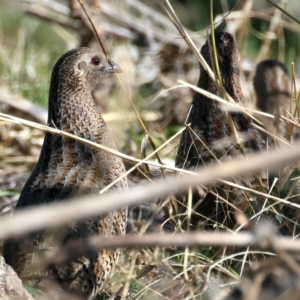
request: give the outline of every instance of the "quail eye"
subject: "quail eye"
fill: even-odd
[[[97,57],[93,57],[92,60],[92,64],[98,66],[100,63],[100,59]]]

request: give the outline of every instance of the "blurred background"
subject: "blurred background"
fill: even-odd
[[[85,0],[84,4],[111,59],[122,67],[123,73],[119,75],[126,91],[140,115],[157,148],[183,127],[193,95],[192,91],[186,87],[175,88],[179,79],[196,85],[199,77],[199,63],[192,51],[181,37],[158,0]],[[68,50],[76,47],[85,46],[100,48],[90,24],[77,1],[32,0],[16,1],[0,0],[0,112],[44,124],[47,122],[47,106],[49,85],[52,68],[60,56]],[[284,62],[291,73],[291,64],[294,63],[296,84],[300,73],[300,25],[282,13],[267,1],[261,0],[213,0],[214,17],[216,30],[225,30],[234,35],[241,53],[241,76],[244,94],[249,106],[255,106],[252,80],[257,63],[268,58],[274,58]],[[43,132],[23,126],[0,121],[0,214],[9,213],[16,202],[25,182],[37,161],[43,140]],[[141,146],[145,138],[145,134],[129,102],[116,77],[112,76],[104,79],[93,91],[94,98],[102,112],[119,150],[134,157],[140,158],[151,152],[152,148],[148,144],[141,154]],[[204,44],[210,24],[209,16],[210,10],[208,0],[174,0],[170,3],[198,49]],[[159,156],[164,163],[173,166],[180,135],[160,151]],[[296,19],[300,20],[299,0],[274,1]],[[148,248],[137,253],[125,253],[123,259],[124,265],[128,264],[128,257],[136,257],[136,264],[145,264],[141,253],[148,252]],[[208,263],[213,251],[209,249],[201,249],[201,259]],[[177,264],[183,257],[170,258],[179,274],[182,269]],[[237,279],[236,271],[229,267],[226,271],[232,278]],[[127,275],[128,268],[121,266],[122,272]],[[174,283],[173,272],[167,279]],[[134,173],[130,178],[139,180],[138,175]]]
[[[84,3],[110,58],[122,66],[123,72],[120,76],[127,93],[132,100],[157,147],[177,132],[183,126],[193,94],[189,88],[177,88],[168,90],[178,85],[177,80],[180,79],[192,84],[196,84],[199,76],[199,66],[196,58],[166,14],[159,1],[119,0],[88,0]],[[75,47],[84,46],[100,48],[90,25],[77,0],[62,1],[36,0],[12,1],[0,0],[0,111],[40,123],[46,123],[49,82],[52,68],[56,61],[64,52]],[[242,56],[242,81],[244,93],[249,106],[254,105],[252,78],[257,62],[267,58],[275,58],[285,63],[290,71],[293,61],[296,75],[300,73],[299,40],[300,25],[282,13],[266,1],[256,0],[214,0],[213,5],[216,30],[226,30],[235,36]],[[21,188],[37,160],[43,138],[43,132],[25,127],[1,122],[0,127],[0,196],[3,211],[10,210],[12,204],[17,200]],[[124,92],[115,78],[110,77],[105,79],[93,91],[94,99],[98,104],[120,150],[135,157],[141,157],[141,145],[145,135]],[[187,0],[175,0],[171,3],[180,20],[198,48],[204,43],[210,23],[209,16],[209,1]],[[159,152],[164,163],[173,165],[178,143],[178,137]],[[296,18],[300,19],[300,14],[298,0],[286,0],[275,2]]]
[[[127,93],[137,109],[157,148],[182,127],[186,118],[193,92],[187,87],[174,88],[180,79],[192,84],[196,84],[199,76],[199,67],[197,59],[168,17],[160,1],[121,0],[85,0],[84,4],[110,57],[122,67],[123,73],[119,75]],[[11,1],[0,0],[0,110],[15,116],[45,124],[47,120],[47,107],[49,83],[53,65],[62,54],[75,47],[85,46],[100,48],[90,25],[77,0],[62,1],[36,0]],[[214,0],[213,9],[216,30],[226,30],[235,36],[241,53],[242,80],[243,90],[249,106],[255,105],[252,80],[256,64],[263,59],[272,58],[283,61],[291,71],[291,63],[294,63],[295,75],[300,74],[299,39],[300,25],[282,13],[267,1],[255,0]],[[0,122],[0,195],[2,211],[9,211],[17,199],[21,188],[37,160],[43,139],[43,132],[22,126]],[[135,157],[141,157],[141,147],[145,134],[124,92],[115,78],[110,77],[105,79],[93,90],[93,96],[99,107],[120,150]],[[180,20],[198,48],[202,46],[206,38],[209,25],[210,1],[182,0],[175,0],[171,3]],[[179,137],[161,150],[159,154],[164,163],[173,165]],[[283,0],[275,2],[294,17],[300,19],[300,14],[298,0]],[[151,146],[147,145],[144,154],[150,151]]]

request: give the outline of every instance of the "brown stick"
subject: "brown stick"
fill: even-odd
[[[300,157],[300,143],[296,143],[294,147],[283,147],[280,153],[276,150],[270,151],[269,153],[257,154],[250,156],[246,159],[239,159],[234,162],[228,162],[221,165],[213,165],[206,169],[198,171],[198,176],[194,175],[182,177],[177,181],[173,178],[164,179],[159,181],[154,187],[152,183],[139,186],[123,194],[116,193],[98,196],[90,196],[79,198],[69,201],[47,205],[17,212],[12,218],[5,217],[0,220],[0,239],[6,239],[10,237],[18,237],[33,231],[66,224],[70,222],[105,213],[125,205],[135,205],[139,203],[146,202],[156,201],[155,197],[161,197],[170,193],[184,190],[191,186],[202,184],[207,184],[215,181],[220,178],[229,178],[241,174],[251,173],[269,167],[271,170],[281,165],[285,162],[294,161]],[[293,207],[300,208],[300,206],[296,204],[284,201],[285,204]]]
[[[276,236],[272,237],[272,244],[268,243],[265,238],[263,243],[260,237],[256,237],[256,235],[249,232],[245,232],[237,234],[233,234],[224,232],[219,233],[213,232],[208,232],[204,233],[198,233],[168,234],[149,234],[141,236],[133,235],[129,235],[125,237],[116,237],[110,238],[97,236],[68,243],[66,246],[59,249],[50,260],[50,263],[55,264],[60,264],[74,259],[87,253],[95,252],[96,253],[100,250],[109,248],[132,247],[136,247],[140,248],[145,246],[152,247],[158,246],[162,247],[173,246],[185,247],[189,246],[193,247],[200,246],[217,246],[221,247],[226,246],[238,247],[251,246],[249,245],[272,249],[275,244],[277,249],[285,250],[300,251],[300,240],[292,240],[288,237],[281,238]]]

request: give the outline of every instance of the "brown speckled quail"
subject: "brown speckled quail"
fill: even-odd
[[[299,135],[298,128],[292,128],[288,122],[281,120],[281,116],[287,117],[291,106],[293,111],[294,109],[291,105],[291,81],[288,70],[284,64],[275,60],[266,60],[259,63],[257,66],[255,75],[253,79],[253,83],[257,99],[257,107],[263,111],[271,114],[275,117],[273,119],[266,117],[260,118],[267,130],[273,134],[288,141],[293,142],[293,140],[299,139]],[[287,164],[270,174],[270,182],[276,177],[278,181],[272,192],[285,199],[290,196],[289,201],[299,204],[300,200],[299,194],[300,188],[299,181],[293,180],[300,176],[299,161],[292,164]],[[281,212],[289,219],[293,219],[297,222],[293,226],[299,230],[296,225],[299,217],[299,210],[286,206],[281,206]],[[273,149],[278,147],[282,143],[278,140],[271,136],[268,136],[268,146]],[[285,228],[284,226],[280,226],[281,234],[289,233],[289,228]]]
[[[117,261],[121,250],[108,249],[88,256],[80,257],[75,261],[43,270],[37,270],[42,261],[38,260],[44,250],[77,238],[94,235],[105,236],[124,235],[127,221],[127,208],[124,207],[109,213],[70,225],[66,228],[57,230],[39,232],[22,239],[5,241],[3,254],[7,263],[13,267],[22,279],[32,285],[37,284],[41,276],[51,277],[65,289],[89,299],[94,298],[97,293],[103,289],[104,284]],[[60,136],[46,133],[41,153],[37,165],[26,183],[16,206],[16,210],[57,201],[64,201],[69,198],[83,194],[95,194],[112,182],[125,172],[122,160],[115,156],[100,150],[93,149],[75,140]],[[115,144],[111,138],[106,125],[91,95],[91,89],[103,78],[121,70],[117,64],[109,63],[102,54],[89,48],[80,48],[69,51],[58,60],[53,69],[50,86],[49,99],[48,124],[59,129],[108,147],[115,148]],[[122,192],[127,189],[127,180],[123,179],[116,183],[110,190]]]
[[[264,112],[269,113],[275,117],[271,118],[264,116],[260,118],[266,130],[272,134],[282,139],[290,140],[291,138],[289,132],[290,128],[290,124],[281,120],[281,116],[287,116],[286,111],[289,111],[291,96],[290,90],[291,88],[291,82],[288,71],[285,65],[279,61],[270,59],[261,62],[257,65],[255,75],[253,79],[253,83],[256,96],[256,102],[257,108]],[[266,138],[268,142],[268,147],[274,149],[279,146],[280,146],[281,142],[273,136],[266,134]],[[270,175],[270,182],[276,177],[279,178],[279,185],[273,188],[276,192],[276,188],[282,184],[283,174],[283,167],[279,170],[274,171]]]
[[[266,146],[266,142],[262,137],[260,133],[251,126],[252,120],[247,116],[240,112],[230,112],[231,116],[240,139],[242,143],[238,144],[233,132],[230,127],[226,111],[222,108],[218,102],[196,92],[193,98],[191,110],[187,122],[190,126],[192,131],[188,129],[182,134],[176,158],[176,166],[182,168],[188,169],[200,167],[206,167],[207,164],[233,160],[238,157],[243,157],[252,152],[264,150]],[[215,34],[217,54],[223,86],[236,103],[244,106],[245,102],[240,83],[240,55],[236,44],[232,36],[226,32],[220,32]],[[203,196],[195,192],[193,196],[194,205],[200,203],[196,209],[197,212],[218,222],[223,222],[227,214],[224,214],[226,204],[215,196],[210,193]],[[249,204],[248,198],[242,191],[223,184],[216,183],[212,183],[213,187],[210,189],[242,210]],[[200,77],[197,86],[214,94],[220,95],[217,87],[211,79],[201,64],[200,67]],[[256,178],[250,174],[247,176],[239,176],[232,181],[251,188],[258,179],[258,185],[266,181],[266,175],[262,174]],[[212,68],[208,41],[202,48],[200,52],[211,68]]]
[[[257,66],[255,75],[253,79],[253,83],[257,99],[257,107],[263,111],[274,115],[274,120],[266,117],[262,119],[267,129],[271,131],[271,133],[276,134],[289,140],[288,131],[289,124],[280,120],[280,116],[286,116],[286,110],[289,110],[291,95],[290,91],[291,89],[291,82],[288,71],[285,65],[276,60],[266,60],[259,63]]]

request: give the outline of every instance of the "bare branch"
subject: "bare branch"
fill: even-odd
[[[230,246],[234,247],[255,246],[266,248],[270,248],[272,249],[275,244],[277,249],[285,250],[298,251],[300,250],[300,240],[293,240],[289,237],[279,237],[273,236],[271,242],[267,241],[262,242],[261,238],[249,232],[246,232],[235,234],[225,232],[217,233],[214,231],[211,232],[199,233],[167,234],[149,234],[141,236],[133,235],[128,235],[125,237],[111,237],[111,238],[95,236],[87,239],[83,239],[68,243],[65,247],[60,248],[50,260],[50,263],[55,264],[60,264],[64,262],[71,261],[76,258],[92,251],[98,252],[100,250],[109,248],[132,247],[136,247],[141,248],[146,246],[150,247],[161,246],[159,247],[177,246],[181,247],[212,246],[217,246],[221,247]]]
[[[148,202],[155,201],[157,197],[161,197],[167,194],[187,189],[190,186],[194,186],[200,184],[207,184],[215,181],[221,178],[229,178],[241,174],[251,173],[269,167],[271,170],[277,167],[288,161],[293,161],[300,158],[300,143],[296,143],[294,147],[282,147],[280,153],[276,150],[270,151],[269,153],[257,154],[250,156],[246,159],[238,159],[234,162],[228,162],[221,165],[213,165],[206,169],[198,171],[197,175],[190,175],[183,177],[176,181],[174,178],[170,178],[161,180],[153,187],[152,183],[139,186],[123,194],[114,193],[107,195],[82,197],[69,201],[51,204],[26,210],[16,212],[12,218],[3,218],[0,222],[0,239],[5,239],[20,236],[36,230],[40,230],[48,227],[59,226],[70,222],[105,213],[125,205],[135,205],[142,202]],[[285,204],[300,209],[299,205],[287,201],[283,201]]]

